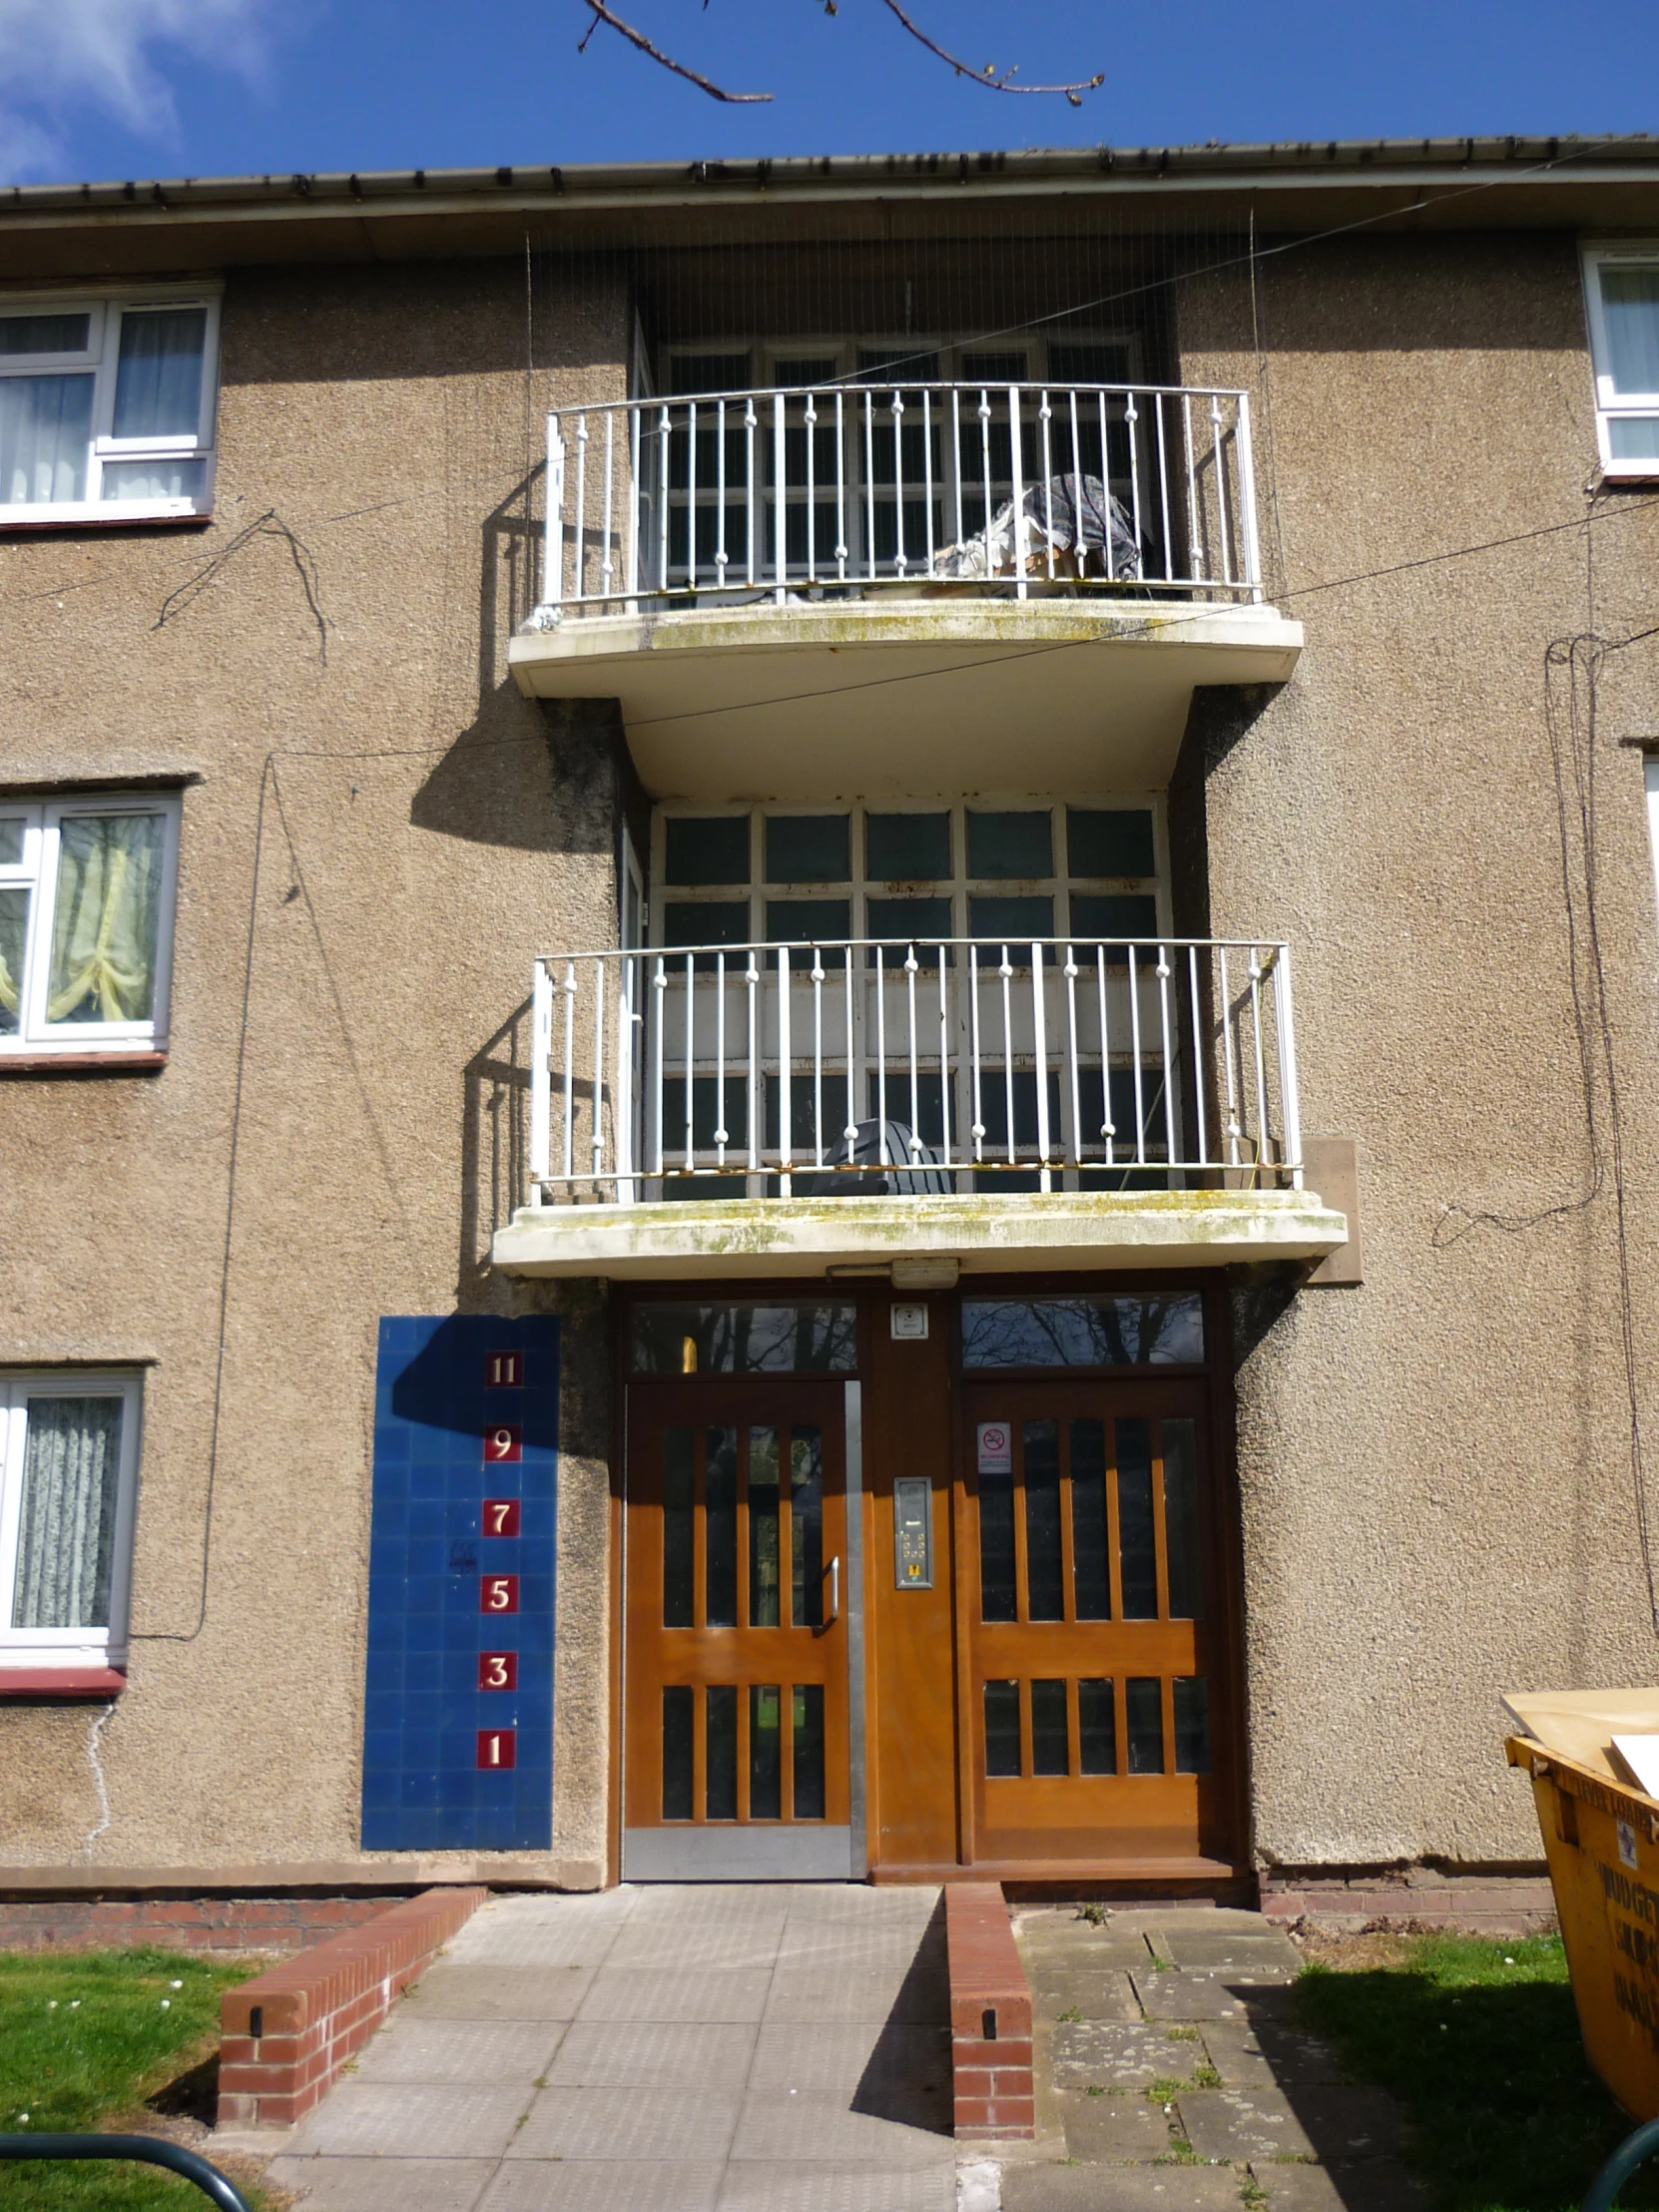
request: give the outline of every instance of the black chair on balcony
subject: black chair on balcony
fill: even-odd
[[[852,1138],[843,1137],[822,1171],[792,1174],[792,1196],[807,1198],[948,1195],[953,1191],[953,1176],[941,1166],[939,1153],[921,1143],[906,1125],[890,1119],[858,1122]]]

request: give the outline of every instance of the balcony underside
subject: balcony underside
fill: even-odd
[[[1195,686],[1280,684],[1291,676],[1303,643],[1302,626],[1266,606],[1140,599],[900,597],[881,589],[856,602],[770,604],[565,619],[511,639],[508,662],[527,697],[620,699],[634,762],[652,797],[716,801],[774,796],[807,799],[985,790],[1162,789],[1170,779]]]
[[[509,1274],[650,1279],[819,1275],[832,1268],[934,1258],[955,1260],[963,1274],[1209,1267],[1276,1260],[1317,1263],[1347,1243],[1347,1220],[1311,1192],[1284,1190],[934,1196],[836,1200],[751,1199],[520,1208],[493,1240],[492,1264]]]

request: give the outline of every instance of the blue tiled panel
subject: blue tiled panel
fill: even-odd
[[[367,1641],[361,1841],[368,1850],[514,1850],[550,1848],[559,1347],[556,1318],[383,1317],[379,1331]],[[519,1679],[511,1692],[479,1689],[480,1652],[516,1653]],[[519,1611],[492,1615],[481,1608],[483,1579],[495,1573],[519,1576]],[[482,1525],[485,1499],[519,1499],[521,1528],[517,1537],[490,1537]],[[478,1765],[479,1734],[511,1732],[514,1766],[493,1772]],[[504,1425],[521,1430],[521,1458],[501,1464],[486,1461],[485,1434]],[[488,1362],[502,1352],[520,1355],[521,1386],[491,1387]]]

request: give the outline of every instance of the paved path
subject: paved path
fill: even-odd
[[[748,1887],[622,1889],[590,1897],[513,1896],[492,1901],[475,1916],[268,2170],[273,2184],[305,2192],[302,2212],[952,2212],[955,2202],[941,1914],[934,1889]]]

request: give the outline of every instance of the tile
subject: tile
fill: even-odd
[[[370,2157],[298,2157],[283,2155],[270,2162],[261,2178],[275,2190],[302,2192],[305,2212],[472,2212],[496,2167],[493,2159]]]
[[[1142,2022],[1126,2023],[1086,2021],[1056,2024],[1051,2042],[1051,2071],[1055,2088],[1117,2087],[1133,2091],[1145,2090],[1154,2080],[1189,2076],[1205,2049],[1201,2043],[1171,2039],[1164,2025]]]
[[[1229,1984],[1210,1976],[1173,1969],[1161,1972],[1137,1970],[1129,1977],[1148,2018],[1199,2022],[1215,2019],[1245,2018],[1245,2005]]]
[[[956,2197],[955,2173],[945,2166],[906,2168],[755,2161],[728,2167],[719,2201],[719,2212],[954,2212]]]
[[[607,2022],[582,2021],[567,2031],[547,2075],[549,2085],[637,2088],[641,2090],[701,2088],[716,2092],[742,2091],[748,2080],[758,2030],[745,2024]]]
[[[1239,1967],[1252,1975],[1275,1970],[1295,1976],[1301,1972],[1304,1960],[1289,1938],[1275,1930],[1256,1931],[1195,1929],[1167,1925],[1157,1932],[1163,1936],[1165,1950],[1179,1968]]]
[[[1134,2022],[1142,2018],[1142,2008],[1131,1985],[1132,1976],[1122,1972],[1048,1973],[1039,1978],[1031,1976],[1034,2014],[1042,2018],[1059,2021],[1062,2015],[1071,2014],[1083,2020]]]
[[[759,1932],[739,1924],[714,1931],[697,1930],[677,1932],[634,1924],[620,1932],[607,1955],[607,1963],[620,1969],[654,1967],[672,1970],[717,1963],[724,1969],[756,1967],[770,1971],[778,1955],[782,1923],[762,1926]]]
[[[1113,2169],[1108,2179],[1097,2166],[1008,2163],[1002,2171],[1002,2212],[1240,2212],[1239,2177],[1227,2169],[1184,2166],[1129,2165]]]
[[[1304,2164],[1252,2163],[1250,2171],[1258,2186],[1265,2191],[1270,2212],[1407,2212],[1428,2202],[1428,2192],[1420,2180],[1389,2160],[1380,2159],[1360,2165],[1332,2168]]]
[[[642,1967],[620,1968],[607,1965],[597,1973],[578,2012],[579,2020],[757,2022],[765,2010],[772,1981],[769,1967],[653,1970]]]
[[[427,2019],[401,2009],[373,2036],[354,2061],[353,2078],[360,2081],[493,2085],[530,2085],[546,2070],[563,2031],[561,2024],[546,2022]]]
[[[504,2150],[522,2113],[536,2092],[523,2088],[384,2083],[347,2079],[338,2083],[320,2106],[301,2123],[289,2148],[295,2153],[319,2152],[326,2155],[413,2158],[469,2158],[499,2156]]]
[[[880,2165],[898,2168],[935,2163],[954,2164],[954,2142],[947,2134],[858,2111],[843,2110],[823,2102],[753,2095],[744,2104],[730,2153],[732,2160],[794,2161]]]
[[[1056,2099],[1069,2156],[1096,2163],[1147,2162],[1168,2154],[1182,2136],[1174,2113],[1141,2093],[1095,2094],[1074,2091],[1061,2093]]]
[[[1226,2088],[1183,2092],[1176,2101],[1192,2147],[1205,2157],[1242,2164],[1248,2160],[1314,2157],[1313,2144],[1290,2101],[1277,2089]]]
[[[894,1966],[863,1968],[827,1962],[813,1965],[781,1966],[773,1977],[765,2015],[770,2020],[846,2022],[863,2019],[937,2025],[948,2018],[948,1987],[943,1975],[930,1969],[918,1975]]]
[[[632,2088],[549,2087],[539,2092],[506,2154],[510,2160],[535,2159],[715,2162],[727,2156],[741,2108],[739,2095],[680,2089],[658,2091],[647,2097]]]
[[[948,2095],[951,2075],[948,2028],[901,2024],[767,2021],[760,2030],[748,2083],[751,2094],[786,2097],[793,2092],[813,2101],[831,2100],[866,2111],[885,2093],[910,2098]]]
[[[1329,2044],[1309,2031],[1269,2018],[1207,2022],[1202,2027],[1203,2044],[1226,2086],[1264,2087],[1276,2085],[1287,2090],[1344,2084],[1347,2078],[1339,2057]]]
[[[440,1961],[426,1972],[402,2000],[397,2016],[460,2021],[474,2019],[565,2021],[574,2017],[594,1978],[595,1968],[578,1966],[544,1967]]]
[[[724,2168],[719,2161],[525,2160],[504,2163],[483,2197],[476,2212],[714,2212]]]

